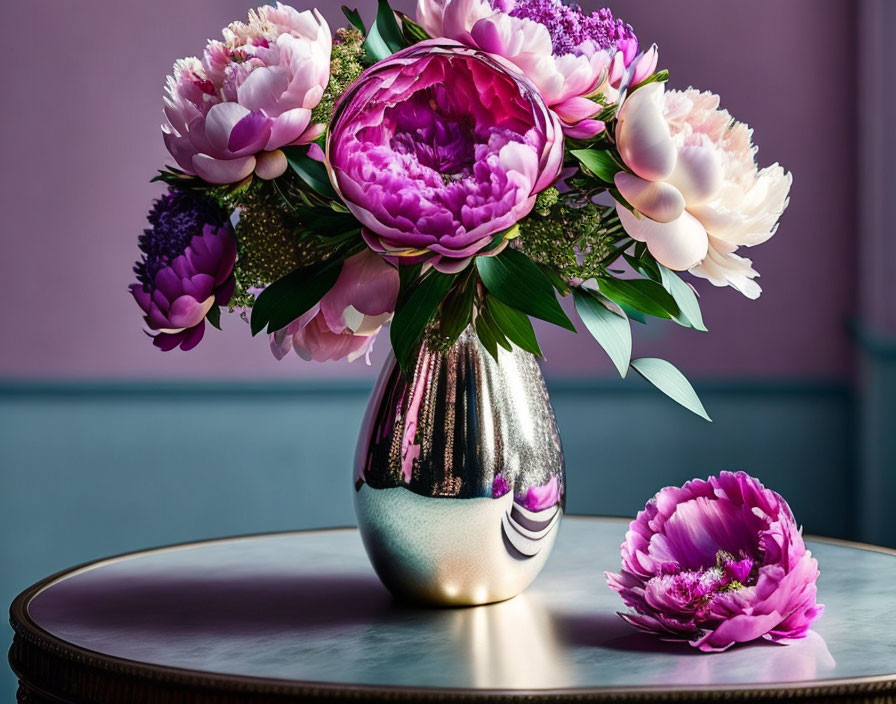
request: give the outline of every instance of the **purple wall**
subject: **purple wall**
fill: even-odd
[[[262,339],[250,339],[245,324],[233,317],[221,333],[211,330],[201,346],[189,354],[156,352],[141,331],[138,310],[126,291],[140,230],[151,198],[161,190],[146,181],[167,158],[159,134],[161,85],[175,58],[201,51],[204,38],[217,35],[221,26],[246,14],[246,0],[159,0],[138,4],[108,0],[74,3],[35,0],[6,7],[6,51],[16,67],[6,75],[2,126],[6,141],[0,203],[3,218],[0,287],[7,306],[0,355],[0,378],[158,377],[271,378],[366,376],[374,373],[388,343],[381,339],[373,365],[311,365],[294,358],[275,363]],[[849,374],[851,359],[843,321],[854,309],[854,137],[832,117],[852,108],[833,100],[855,82],[853,3],[843,0],[754,0],[750,2],[622,0],[610,4],[635,27],[643,41],[660,43],[661,65],[672,69],[672,87],[695,86],[720,92],[725,106],[754,127],[763,165],[777,159],[795,174],[792,202],[776,237],[753,253],[765,293],[756,304],[733,291],[701,286],[709,336],[659,324],[639,331],[635,354],[666,356],[694,376],[722,376],[843,378]],[[541,327],[550,375],[610,373],[602,351],[587,338]],[[337,3],[328,3],[327,16],[335,28],[341,24]],[[361,10],[370,18],[373,1],[363,0]],[[410,10],[413,2],[402,0],[395,7]],[[38,37],[23,27],[40,27]]]

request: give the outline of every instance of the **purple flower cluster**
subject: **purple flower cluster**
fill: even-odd
[[[128,288],[143,311],[146,324],[154,333],[154,345],[165,352],[179,346],[183,350],[192,349],[202,340],[205,327],[205,318],[213,306],[228,304],[235,287],[233,272],[237,249],[227,212],[208,196],[197,193],[172,189],[155,202],[148,216],[150,227],[139,237],[139,247],[144,255],[134,268],[138,281]]]
[[[604,8],[586,15],[579,6],[565,4],[560,0],[518,0],[509,14],[513,17],[532,20],[546,27],[551,37],[554,54],[558,56],[569,54],[590,54],[598,50],[623,48],[633,41],[637,47],[637,40],[631,26],[618,19],[614,18],[609,8]]]

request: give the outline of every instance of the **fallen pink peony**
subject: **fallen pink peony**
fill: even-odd
[[[628,623],[671,640],[682,640],[706,652],[718,651],[761,638],[781,643],[805,637],[812,622],[820,616],[824,607],[816,603],[817,562],[807,549],[786,500],[745,473],[724,472],[705,481],[694,479],[680,488],[668,487],[659,492],[631,524],[622,547],[622,571],[618,574],[607,573],[608,584],[635,613],[619,614]]]

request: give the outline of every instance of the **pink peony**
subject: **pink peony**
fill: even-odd
[[[292,349],[305,360],[324,361],[347,358],[350,362],[368,353],[379,330],[391,317],[394,311],[399,289],[399,276],[396,268],[388,264],[369,249],[346,260],[334,287],[310,310],[285,328],[270,335],[271,350],[277,359],[281,359]]]
[[[562,162],[563,142],[559,125],[531,84],[512,67],[494,57],[447,40],[428,40],[401,51],[366,70],[337,104],[329,133],[327,153],[332,180],[352,213],[361,221],[368,244],[380,253],[429,259],[436,268],[450,273],[464,268],[472,257],[494,244],[493,254],[503,245],[492,240],[530,212],[537,194],[556,179]]]
[[[777,164],[758,170],[750,128],[719,108],[719,98],[711,93],[692,90],[664,92],[663,84],[652,83],[632,92],[620,108],[616,137],[620,155],[631,171],[616,174],[616,187],[637,214],[618,204],[617,210],[627,233],[636,240],[645,242],[652,255],[669,269],[690,271],[718,286],[730,285],[754,300],[761,293],[751,261],[734,254],[739,245],[751,246],[766,241],[774,234],[779,219],[787,205],[792,176]]]
[[[638,43],[631,27],[614,18],[607,8],[587,15],[577,6],[564,4],[561,0],[418,0],[417,13],[418,21],[432,36],[449,38],[503,57],[515,64],[537,87],[547,103],[560,116],[567,135],[578,138],[589,138],[602,131],[605,125],[594,118],[604,107],[588,97],[600,92],[612,102],[626,85],[639,82],[654,72],[658,60],[655,47],[643,55],[637,55]]]
[[[273,178],[285,172],[287,160],[279,148],[287,145],[308,143],[323,133],[324,125],[310,125],[311,111],[320,101],[329,79],[332,40],[327,23],[317,10],[300,12],[279,3],[250,12],[248,24],[236,22],[223,30],[224,41],[209,41],[203,60],[192,57],[178,61],[167,81],[164,110],[167,121],[163,128],[166,147],[183,170],[216,184],[235,183],[255,172],[262,178]]]
[[[660,491],[630,525],[622,550],[622,571],[618,574],[607,573],[609,586],[620,594],[626,605],[637,613],[619,614],[630,624],[672,640],[683,640],[704,651],[722,651],[735,643],[764,638],[778,643],[805,637],[811,623],[819,617],[824,607],[816,603],[817,562],[806,548],[791,511],[784,499],[745,473],[724,472],[705,481],[694,479],[680,488],[669,487]]]

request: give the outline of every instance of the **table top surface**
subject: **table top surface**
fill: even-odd
[[[803,687],[896,686],[896,552],[821,540],[807,541],[820,564],[819,599],[827,608],[808,638],[786,647],[763,642],[705,655],[683,644],[665,642],[634,630],[615,614],[624,607],[616,594],[607,588],[603,573],[620,567],[619,548],[628,525],[622,520],[566,517],[548,566],[527,592],[507,602],[468,609],[426,609],[397,604],[373,575],[356,529],[271,534],[169,547],[105,560],[58,575],[22,593],[11,610],[18,636],[51,643],[57,652],[66,651],[133,672],[152,671],[154,676],[225,682],[247,680],[284,688],[353,688],[390,694],[451,689],[476,693],[525,692],[641,694],[658,690],[695,694],[707,690],[782,692]]]

